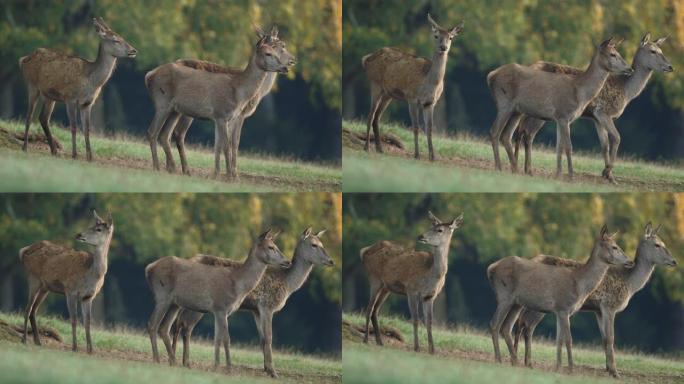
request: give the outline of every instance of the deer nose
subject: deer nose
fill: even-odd
[[[447,47],[443,45],[442,46],[441,44],[440,49],[442,52],[446,52],[447,51]]]
[[[674,70],[672,65],[668,65],[666,68],[666,72],[673,72],[673,70]]]
[[[295,58],[293,58],[289,60],[288,65],[290,66],[294,66],[297,62]]]

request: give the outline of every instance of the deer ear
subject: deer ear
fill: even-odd
[[[642,37],[641,42],[641,46],[645,46],[650,40],[651,36],[650,32],[648,32]]]
[[[450,30],[449,33],[452,36],[450,37],[454,37],[458,35],[462,32],[464,25],[464,21],[462,20],[459,25],[458,25]]]
[[[601,239],[605,239],[607,235],[607,226],[608,225],[604,224],[601,229],[600,231],[599,238]]]
[[[261,240],[263,240],[271,237],[272,230],[270,227],[268,230],[260,235],[259,236],[258,238]]]
[[[270,34],[270,36],[275,39],[276,38],[278,37],[279,30],[277,25],[273,25]]]
[[[611,35],[611,37],[603,41],[600,45],[601,48],[605,48],[612,44],[613,44],[613,39],[614,39]]]
[[[428,12],[427,17],[428,21],[430,24],[433,32],[435,32],[439,31],[440,28],[438,24],[434,21],[429,13]]]
[[[304,240],[310,236],[311,236],[312,232],[312,228],[310,227],[306,228],[308,229],[303,230],[305,231],[301,234],[301,239]]]
[[[659,224],[656,228],[652,233],[653,235],[657,235],[661,229],[662,228],[662,224]]]
[[[102,25],[98,19],[94,18],[93,19],[93,24],[97,33],[102,37],[106,37],[107,33],[107,29]]]
[[[99,216],[96,212],[94,208],[92,212],[94,217],[94,218],[96,221],[96,223],[99,223],[104,222]]]
[[[464,216],[464,215],[462,212],[460,215],[451,222],[450,226],[454,229],[458,228],[463,222]]]
[[[328,230],[326,229],[322,229],[324,230],[319,231],[315,236],[319,238]]]
[[[437,218],[431,211],[428,211],[428,215],[430,220],[432,221],[433,225],[437,225],[442,223],[442,221]]]
[[[652,223],[649,221],[646,225],[644,229],[644,234],[646,237],[651,236],[653,232]]]
[[[662,37],[656,40],[654,43],[655,44],[658,46],[660,46],[666,41],[669,36],[664,36],[666,37]]]
[[[253,24],[253,27],[257,36],[260,40],[267,36],[267,33],[259,26],[255,24]]]
[[[617,47],[621,45],[624,40],[624,38],[621,38],[621,39],[614,43],[614,47]]]
[[[113,224],[113,220],[111,212],[108,212],[107,219],[107,224],[110,228]]]
[[[277,231],[272,232],[270,236],[271,240],[274,240],[280,235],[281,231],[279,230],[275,230]]]

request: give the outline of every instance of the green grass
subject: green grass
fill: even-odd
[[[576,365],[575,374],[557,373],[553,371],[555,364],[555,344],[537,337],[533,346],[533,360],[536,368],[512,367],[509,363],[505,342],[501,340],[502,351],[506,364],[495,364],[491,338],[481,330],[436,328],[433,332],[437,354],[433,357],[424,352],[427,344],[424,326],[420,325],[419,331],[422,353],[412,352],[412,325],[404,319],[383,315],[379,318],[381,326],[390,326],[400,331],[406,340],[405,344],[393,344],[382,347],[376,346],[372,337],[368,345],[362,343],[355,335],[344,332],[343,351],[343,368],[345,381],[364,383],[464,382],[469,383],[567,383],[598,382],[615,383],[604,370],[605,360],[603,350],[593,346],[573,345],[573,357]],[[624,383],[684,383],[684,360],[645,355],[632,351],[617,350],[616,363]],[[357,314],[343,314],[343,321],[356,325],[364,325],[364,316]],[[564,353],[564,367],[568,364]]]
[[[74,161],[70,158],[71,150],[71,133],[53,124],[52,133],[63,145],[59,158],[50,157],[48,147],[44,144],[30,143],[28,153],[23,153],[17,144],[5,140],[0,141],[0,160],[4,164],[0,171],[0,190],[5,192],[26,191],[59,192],[98,191],[117,192],[168,192],[191,191],[221,192],[260,191],[302,191],[339,190],[341,186],[341,168],[337,167],[246,153],[241,153],[238,160],[241,179],[239,183],[211,179],[209,175],[213,172],[213,151],[193,146],[187,151],[188,162],[194,176],[190,177],[152,171],[149,145],[142,138],[122,137],[115,138],[91,135],[91,143],[96,163],[86,163],[83,135],[80,131],[77,137],[79,161]],[[20,122],[0,120],[0,128],[23,133],[23,126]],[[165,162],[164,151],[159,147],[160,162],[163,168]],[[30,132],[42,132],[38,123],[34,123]],[[179,158],[175,152],[176,164],[180,172]]]
[[[89,384],[143,382],[182,383],[204,383],[273,382],[262,370],[263,364],[262,353],[254,347],[231,346],[231,356],[235,367],[233,373],[214,372],[210,369],[213,364],[213,346],[205,342],[193,342],[191,349],[192,369],[168,366],[163,343],[159,340],[160,353],[164,363],[158,365],[152,363],[150,342],[145,331],[132,329],[105,330],[96,328],[92,333],[95,355],[90,356],[83,352],[85,344],[83,328],[79,325],[79,353],[70,352],[71,325],[61,319],[38,315],[38,327],[49,326],[57,330],[65,341],[65,345],[36,346],[31,343],[25,346],[19,342],[0,339],[0,382],[15,383],[43,382],[56,383],[85,383]],[[280,375],[279,383],[320,383],[341,382],[342,369],[340,360],[298,354],[290,352],[274,351],[274,364]],[[23,324],[23,315],[0,313],[0,319],[12,324]]]
[[[604,166],[603,159],[597,154],[575,153],[572,159],[576,176],[573,182],[555,179],[555,150],[535,146],[533,156],[533,166],[536,176],[514,175],[510,173],[505,150],[501,147],[502,160],[506,172],[493,171],[493,157],[491,147],[488,141],[471,137],[456,137],[434,136],[433,142],[438,161],[432,164],[425,159],[428,152],[425,136],[421,134],[420,141],[422,160],[413,160],[413,134],[407,128],[387,122],[381,124],[381,133],[390,133],[401,139],[406,149],[404,153],[385,154],[367,153],[359,146],[347,142],[343,152],[343,190],[350,192],[376,191],[411,192],[511,192],[526,191],[549,192],[579,192],[684,190],[684,169],[640,161],[619,159],[613,171],[618,183],[617,187],[603,182],[600,177]],[[365,122],[343,121],[343,128],[355,132],[366,132]],[[523,153],[519,158],[522,165]]]

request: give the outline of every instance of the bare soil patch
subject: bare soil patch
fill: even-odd
[[[382,134],[381,139],[383,149],[386,153],[395,154],[403,154],[408,153],[405,148],[404,144],[400,138],[391,134]],[[364,150],[367,136],[363,133],[351,131],[347,129],[343,129],[342,133],[343,135],[342,139],[343,145],[355,149]],[[370,136],[371,147],[375,149],[375,137],[372,133]]]

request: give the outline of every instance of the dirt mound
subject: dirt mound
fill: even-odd
[[[365,328],[359,325],[355,325],[343,320],[342,331],[343,339],[359,342],[363,341],[365,330]],[[404,338],[400,331],[391,327],[381,326],[381,331],[382,339],[385,344],[404,344]],[[374,336],[375,330],[371,325],[369,331],[369,339],[374,341]]]
[[[0,127],[0,147],[6,147],[10,148],[17,149],[21,148],[23,141],[23,134],[15,131],[9,130],[3,127]],[[30,132],[28,137],[29,143],[37,143],[42,144],[49,148],[49,145],[46,136],[42,133],[34,133]],[[58,150],[62,150],[62,146],[57,138],[53,136],[54,141]]]
[[[342,141],[344,146],[355,149],[364,149],[366,138],[366,134],[359,132],[353,132],[347,129],[343,129],[342,134],[343,134]],[[383,150],[390,153],[404,153],[406,150],[404,145],[400,138],[391,134],[383,134],[381,137],[381,141],[383,145]],[[371,145],[374,147],[375,137],[372,133],[370,137]]]
[[[0,339],[9,341],[20,342],[23,334],[23,328],[20,326],[10,324],[0,319]],[[63,340],[58,331],[50,327],[43,326],[39,328],[39,333],[42,342],[55,343],[63,343]],[[32,342],[32,330],[29,326],[28,333],[30,342]]]

